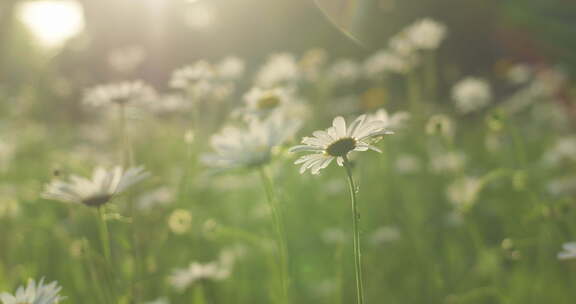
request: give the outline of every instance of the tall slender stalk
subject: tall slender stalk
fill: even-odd
[[[289,303],[289,285],[288,262],[285,230],[279,208],[277,198],[275,194],[273,183],[265,167],[261,167],[259,170],[260,177],[264,186],[267,198],[272,214],[274,225],[275,226],[276,240],[279,252],[279,266],[281,274],[281,285],[284,303]]]
[[[108,226],[105,218],[103,208],[98,206],[97,210],[98,218],[98,225],[100,237],[101,244],[104,257],[105,267],[104,276],[108,285],[110,296],[115,299],[116,297],[116,293],[114,281],[114,268],[112,264],[111,252],[110,245],[110,236]]]
[[[359,226],[360,216],[358,209],[357,203],[356,192],[356,188],[353,177],[352,172],[351,165],[347,157],[343,155],[344,163],[344,167],[345,167],[349,185],[349,189],[351,198],[351,202],[353,219],[353,240],[354,252],[355,270],[356,278],[357,300],[357,304],[365,304],[364,295],[363,283],[362,266],[361,257],[360,234]]]

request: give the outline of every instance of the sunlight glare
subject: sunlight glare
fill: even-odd
[[[38,40],[40,44],[46,47],[56,47],[62,44],[68,39],[79,33],[83,29],[84,23],[82,8],[80,4],[75,1],[63,0],[44,0],[40,1],[32,1],[23,3],[20,7],[19,12],[19,18],[34,35]]]

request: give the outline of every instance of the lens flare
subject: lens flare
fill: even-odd
[[[84,23],[82,8],[80,4],[74,1],[62,0],[45,0],[41,1],[32,1],[21,4],[19,8],[19,19],[31,32],[42,46],[49,47],[56,47],[61,45],[68,39],[79,33],[83,29]]]

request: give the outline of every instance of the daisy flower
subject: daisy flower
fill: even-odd
[[[452,97],[456,104],[456,107],[461,113],[466,114],[476,111],[488,105],[492,99],[492,92],[490,84],[485,79],[474,77],[468,77],[455,84],[452,90]]]
[[[409,38],[415,47],[419,49],[426,50],[432,50],[437,49],[443,40],[445,39],[447,30],[445,25],[439,22],[429,18],[425,18],[410,26],[407,30],[407,34]]]
[[[389,113],[384,109],[378,109],[375,113],[368,115],[368,119],[372,121],[383,121],[386,128],[392,130],[396,130],[406,125],[406,121],[410,119],[410,114],[407,112],[401,111],[403,112],[398,112],[393,114]]]
[[[237,255],[230,255],[230,252],[223,252],[220,256],[218,260],[207,263],[192,262],[188,267],[180,269],[176,269],[169,278],[169,282],[173,287],[179,291],[183,291],[194,284],[199,281],[205,280],[220,281],[229,278],[232,272]]]
[[[85,93],[84,104],[97,107],[109,104],[117,104],[121,105],[130,104],[148,103],[155,98],[156,94],[154,89],[141,81],[135,81],[131,82],[124,82],[97,86],[90,89]]]
[[[125,171],[120,167],[116,167],[111,170],[107,170],[101,167],[97,167],[94,171],[91,179],[86,178],[75,175],[70,176],[69,180],[65,181],[58,179],[54,180],[45,186],[45,189],[42,195],[44,198],[66,202],[81,203],[90,207],[98,207],[109,202],[114,196],[124,191],[131,186],[139,182],[149,176],[149,173],[145,171],[143,167],[133,167]]]
[[[264,120],[253,120],[249,122],[247,127],[226,127],[218,134],[214,135],[211,139],[211,143],[214,153],[205,155],[202,159],[205,164],[212,167],[222,169],[248,168],[257,167],[265,164],[270,160],[273,148],[281,145],[288,139],[295,134],[301,124],[299,120],[287,119],[280,115],[274,115]]]
[[[576,257],[576,242],[569,242],[562,245],[563,251],[562,251],[557,254],[557,258],[561,260],[566,260],[575,259]]]
[[[28,282],[27,286],[20,286],[14,295],[7,293],[0,293],[0,301],[4,304],[55,304],[66,298],[59,295],[61,288],[56,281],[49,284],[44,284],[44,279],[42,279],[37,283],[32,278]]]
[[[291,89],[283,87],[279,87],[268,89],[263,89],[258,87],[254,87],[244,95],[245,107],[239,111],[244,113],[244,118],[248,119],[255,118],[262,118],[274,112],[286,112],[287,108],[294,104],[295,98]]]
[[[280,84],[292,83],[300,77],[300,70],[294,55],[287,53],[273,54],[257,73],[255,81],[259,86],[266,87],[273,87]]]
[[[348,154],[353,151],[362,151],[373,150],[378,152],[382,152],[371,144],[378,137],[393,133],[386,129],[386,124],[384,121],[368,119],[366,115],[362,115],[356,119],[347,127],[344,118],[339,116],[334,119],[332,127],[326,130],[313,132],[313,137],[304,137],[302,141],[303,145],[293,146],[289,152],[312,152],[310,154],[303,156],[296,160],[295,164],[301,164],[300,173],[304,173],[308,168],[312,174],[318,174],[321,169],[325,168],[336,158],[338,165],[343,166],[344,162],[347,158]]]

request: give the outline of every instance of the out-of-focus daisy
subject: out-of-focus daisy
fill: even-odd
[[[238,69],[238,67],[229,67],[237,63],[223,63],[224,66],[214,66],[206,61],[202,60],[190,65],[180,68],[173,72],[170,82],[170,86],[175,89],[181,90],[194,101],[209,99],[215,99],[219,100],[228,97],[233,91],[235,86],[232,80],[236,77],[235,73],[239,73],[239,71],[233,71],[233,69]]]
[[[371,233],[370,238],[370,242],[374,245],[379,245],[387,243],[396,241],[401,239],[401,234],[398,228],[393,226],[382,226]]]
[[[56,281],[45,285],[43,278],[37,283],[31,278],[26,286],[20,286],[16,291],[14,295],[7,293],[0,293],[0,299],[3,304],[56,304],[65,299],[66,298],[59,295],[61,288]]]
[[[453,138],[455,131],[454,121],[448,116],[443,114],[436,114],[431,117],[428,121],[425,128],[426,132],[431,135],[438,135],[443,136],[447,138]]]
[[[576,176],[562,176],[564,177],[555,178],[549,181],[546,186],[548,192],[554,196],[573,195],[576,193]]]
[[[87,206],[94,207],[98,207],[109,202],[116,195],[124,191],[131,186],[139,182],[149,176],[149,173],[145,171],[143,167],[132,167],[125,171],[120,167],[116,167],[110,170],[98,166],[94,171],[91,179],[86,178],[75,175],[71,175],[68,181],[56,179],[46,185],[42,196],[47,199],[51,199],[66,202],[82,203]]]
[[[372,79],[377,79],[386,73],[398,73],[403,74],[409,71],[414,64],[408,59],[387,50],[382,50],[377,52],[366,60],[363,64],[363,69],[365,74],[367,78]]]
[[[382,152],[371,144],[376,138],[388,134],[392,134],[392,132],[386,129],[386,122],[375,120],[369,120],[365,114],[355,119],[348,127],[343,117],[336,117],[333,121],[333,126],[323,131],[317,131],[313,132],[313,137],[304,137],[302,141],[303,145],[294,146],[289,150],[292,152],[310,152],[310,154],[303,156],[296,160],[295,164],[302,164],[300,171],[302,173],[309,169],[312,174],[318,174],[321,169],[325,168],[336,158],[338,165],[343,166],[345,158],[353,151],[366,151],[370,149],[378,152]]]
[[[401,111],[403,112],[397,112],[393,114],[389,114],[385,109],[379,109],[374,113],[368,115],[368,120],[373,121],[381,121],[385,124],[385,128],[394,131],[405,126],[406,122],[410,119],[410,114],[407,112]]]
[[[304,78],[309,81],[317,81],[320,76],[328,57],[327,53],[325,50],[318,48],[314,48],[305,52],[298,63]]]
[[[322,232],[320,236],[321,236],[322,241],[328,244],[344,244],[348,241],[349,241],[350,236],[346,234],[346,232],[339,228],[328,228],[323,231]]]
[[[237,57],[233,56],[229,56],[221,60],[216,67],[216,71],[219,77],[226,79],[238,79],[244,74],[245,70],[245,64],[243,60]]]
[[[170,302],[167,297],[162,297],[155,300],[147,302],[144,303],[146,304],[170,304]]]
[[[230,256],[222,255],[219,260],[203,264],[196,262],[191,263],[188,267],[181,269],[176,269],[169,278],[170,284],[177,290],[181,292],[185,290],[199,281],[205,280],[220,281],[226,279],[231,275],[234,262],[234,259],[230,259]]]
[[[139,209],[144,210],[150,210],[158,206],[165,206],[173,202],[175,196],[175,192],[172,188],[166,187],[162,187],[146,192],[137,199],[137,205]]]
[[[456,208],[460,210],[464,211],[470,208],[476,201],[482,188],[482,182],[480,179],[473,177],[464,177],[456,180],[448,186],[446,194],[449,199]]]
[[[256,87],[254,87],[244,95],[244,100],[247,106],[242,110],[245,118],[263,118],[274,112],[285,112],[286,108],[295,101],[292,90],[284,87],[278,87],[267,89],[263,89]]]
[[[452,90],[452,97],[456,105],[458,111],[464,114],[474,112],[487,106],[492,101],[492,90],[490,85],[485,79],[474,77],[467,77],[455,84]]]
[[[185,112],[190,110],[192,106],[192,102],[183,96],[178,94],[170,94],[168,95],[164,95],[159,97],[156,101],[149,104],[150,110],[159,115],[166,115],[180,113]]]
[[[192,215],[189,211],[182,209],[176,209],[170,214],[168,221],[168,225],[171,231],[177,234],[183,234],[189,231],[191,227],[192,223]]]
[[[361,75],[362,71],[361,65],[357,62],[351,59],[340,59],[330,66],[326,75],[330,81],[337,84],[344,83],[352,83],[358,79]]]
[[[124,82],[97,86],[90,89],[86,92],[83,102],[87,105],[94,106],[103,106],[109,104],[129,105],[146,104],[150,103],[155,98],[156,94],[153,88],[141,81],[133,81],[131,82]]]
[[[564,243],[562,246],[563,250],[557,254],[557,258],[560,260],[567,260],[576,259],[576,242],[567,242],[569,243]]]
[[[145,60],[146,54],[144,48],[140,46],[125,46],[111,51],[108,57],[108,62],[110,66],[118,72],[125,73],[133,71]]]
[[[423,50],[433,50],[438,48],[441,43],[445,38],[447,29],[445,25],[434,20],[429,18],[425,18],[418,21],[407,28],[407,34],[408,38],[412,43],[415,48]]]
[[[295,134],[301,124],[299,120],[287,119],[281,115],[273,115],[264,120],[253,120],[249,122],[247,127],[225,127],[222,131],[211,138],[211,143],[214,153],[206,155],[201,160],[207,165],[219,169],[225,169],[248,168],[257,167],[266,164],[271,158],[273,149],[278,146],[282,145],[285,141]]]
[[[259,71],[256,76],[256,84],[262,87],[272,87],[279,85],[291,84],[299,78],[300,74],[298,65],[293,55],[286,53],[279,53],[271,56],[265,64]]]
[[[413,155],[405,154],[399,156],[398,157],[395,162],[395,171],[401,174],[412,174],[418,172],[421,168],[421,163],[420,159]]]
[[[555,144],[546,152],[544,156],[544,160],[545,164],[550,165],[560,165],[564,164],[568,162],[576,162],[576,136],[565,137],[559,138]]]
[[[430,170],[435,173],[454,173],[459,171],[463,169],[466,163],[466,156],[464,153],[457,151],[450,151],[448,152],[435,152],[432,157],[430,163]]]

